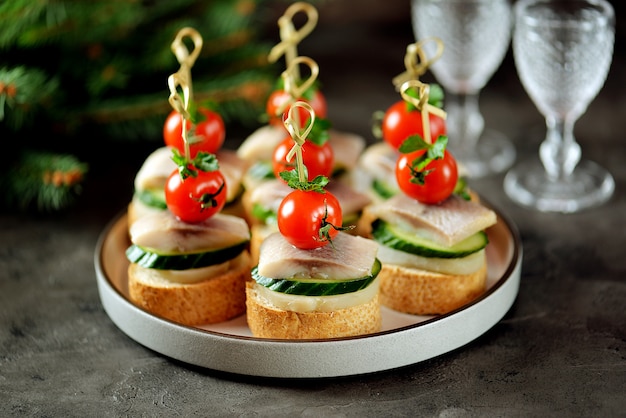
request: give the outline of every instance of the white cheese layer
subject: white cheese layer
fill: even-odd
[[[486,261],[485,251],[484,249],[465,257],[457,258],[444,258],[424,257],[397,250],[381,245],[379,245],[378,257],[382,264],[386,264],[418,269],[430,271],[445,274],[458,275],[471,274],[480,269]]]

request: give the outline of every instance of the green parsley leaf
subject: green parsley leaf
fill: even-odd
[[[428,103],[434,106],[439,108],[443,108],[443,102],[445,96],[443,88],[439,85],[434,83],[429,85],[429,98]]]
[[[189,177],[197,177],[197,172],[198,170],[210,172],[219,170],[219,166],[217,158],[214,154],[210,154],[205,152],[198,152],[193,160],[189,160],[182,154],[175,147],[172,151],[172,159],[177,166],[180,175],[183,180]]]
[[[424,140],[419,134],[415,134],[410,136],[402,142],[399,148],[399,152],[405,154],[424,149],[428,149],[432,146]]]
[[[430,159],[436,159],[443,158],[445,150],[447,146],[448,140],[448,136],[440,135],[434,143],[429,147],[427,153]]]
[[[322,118],[316,117],[311,130],[307,138],[311,142],[319,146],[323,146],[330,137],[329,131],[332,125],[330,121],[326,119]],[[310,117],[307,121],[307,126],[310,121]]]
[[[266,224],[275,224],[276,222],[277,216],[276,212],[271,209],[264,207],[258,203],[254,203],[252,210],[252,215],[257,219]]]
[[[443,158],[448,141],[448,137],[441,135],[433,144],[429,144],[419,138],[419,134],[412,137],[418,137],[415,141],[415,145],[421,147],[413,150],[414,151],[422,149],[428,150],[412,161],[410,167],[412,177],[410,182],[424,186],[426,177],[433,170],[426,170],[426,167],[434,160]],[[410,137],[401,145],[403,145],[412,138]],[[408,144],[407,148],[411,149],[412,144]]]
[[[279,173],[281,178],[293,189],[297,190],[308,191],[315,191],[321,193],[325,193],[324,187],[328,184],[329,180],[327,177],[321,175],[316,177],[310,181],[300,182],[299,177],[298,168],[292,169],[294,170],[283,171]],[[304,167],[305,173],[306,175],[306,167]]]
[[[196,168],[203,171],[210,172],[219,170],[219,164],[217,158],[214,154],[207,153],[202,151],[197,153],[197,154],[191,163]]]
[[[429,91],[428,104],[439,108],[443,108],[444,91],[440,85],[433,83],[429,84]],[[409,88],[404,92],[409,96],[415,98],[419,100],[420,98],[419,91],[414,88]],[[406,102],[408,112],[409,111],[418,110],[412,103]]]
[[[459,177],[455,186],[453,193],[457,195],[465,200],[470,201],[471,197],[469,192],[465,178]]]

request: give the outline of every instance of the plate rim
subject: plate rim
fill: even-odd
[[[165,356],[198,366],[230,373],[264,377],[300,378],[336,377],[382,371],[417,363],[456,349],[474,340],[494,326],[508,311],[515,301],[519,288],[523,251],[519,231],[511,219],[492,205],[482,201],[496,213],[498,221],[503,223],[513,242],[511,258],[504,272],[487,291],[471,302],[451,312],[411,324],[366,335],[326,339],[284,340],[232,334],[183,325],[154,315],[136,306],[121,293],[106,274],[104,268],[103,252],[105,243],[118,223],[125,221],[127,214],[124,208],[108,222],[98,238],[94,253],[94,264],[100,298],[106,313],[118,328],[136,342]],[[345,358],[347,352],[356,348],[356,344],[377,349],[376,345],[381,344],[391,350],[400,338],[402,345],[407,345],[406,339],[418,339],[422,333],[438,339],[430,330],[454,323],[456,328],[460,320],[480,316],[480,307],[500,294],[498,312],[491,312],[487,321],[466,335],[467,331],[458,329],[465,336],[451,339],[441,348],[423,355],[415,354],[409,359],[389,359],[377,364],[343,365],[336,361],[327,361],[323,358],[317,363],[306,361],[305,367],[260,367],[244,357],[237,361],[226,361],[216,347],[203,346],[212,343],[217,346],[228,345],[233,348],[275,361],[277,355],[271,355],[272,350],[285,353],[300,360],[306,360],[305,354],[319,359],[319,354],[312,351],[322,349]],[[167,342],[159,342],[155,334],[166,338]],[[169,341],[174,334],[179,337],[181,341]],[[231,356],[236,358],[244,355],[231,352]],[[364,356],[363,350],[357,350]]]

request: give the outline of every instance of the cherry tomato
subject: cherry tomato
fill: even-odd
[[[203,151],[212,154],[216,153],[223,145],[225,138],[225,125],[221,116],[215,112],[205,108],[199,108],[198,112],[202,114],[202,119],[194,125],[189,120],[187,123],[187,135],[190,145],[190,153],[189,158],[193,159],[199,151]],[[165,122],[163,130],[164,141],[166,145],[177,148],[181,154],[184,154],[184,145],[182,135],[182,117],[178,112],[172,111],[168,116]]]
[[[334,162],[334,152],[328,140],[321,146],[307,140],[302,147],[303,162],[307,169],[309,182],[319,175],[330,177],[332,173]],[[286,156],[294,145],[294,141],[291,137],[287,137],[277,145],[274,151],[272,163],[275,176],[280,179],[280,172],[293,170],[295,167],[295,155],[291,162],[286,162]]]
[[[294,190],[284,198],[279,207],[277,214],[278,229],[288,242],[300,249],[311,249],[321,247],[328,244],[339,232],[334,226],[341,228],[342,224],[342,211],[339,202],[335,196],[328,192],[322,193],[315,191]],[[327,230],[327,236],[320,237],[320,228]]]
[[[382,130],[383,140],[397,150],[400,146],[409,136],[417,134],[427,141],[424,137],[421,112],[416,109],[408,111],[407,104],[403,99],[389,107],[384,116],[382,123]],[[441,135],[446,135],[447,131],[446,127],[445,120],[438,116],[429,113],[430,128],[431,138],[433,143]]]
[[[401,190],[407,195],[425,204],[435,204],[441,202],[449,197],[454,191],[458,178],[457,164],[453,156],[446,150],[443,158],[432,160],[425,168],[426,171],[431,171],[426,174],[423,186],[411,181],[414,176],[411,169],[411,163],[427,151],[419,150],[414,152],[405,154],[401,154],[397,162],[395,172],[398,185]]]
[[[213,171],[206,171],[198,170],[196,177],[190,176],[183,180],[179,174],[178,170],[174,170],[167,180],[165,187],[165,196],[168,209],[177,217],[184,222],[193,223],[201,222],[209,218],[221,210],[225,204],[227,193],[227,188],[225,179],[219,170]]]
[[[283,115],[277,115],[277,112],[284,103],[290,101],[290,96],[285,90],[274,90],[269,97],[266,106],[266,111],[269,117],[269,123],[276,126],[283,126]],[[317,89],[314,94],[313,98],[309,100],[302,98],[299,100],[305,100],[310,104],[314,111],[317,118],[326,118],[327,114],[327,103],[324,95]],[[304,127],[309,117],[309,113],[304,108],[298,108],[301,127]],[[290,106],[287,106],[282,113],[285,114],[289,111]]]

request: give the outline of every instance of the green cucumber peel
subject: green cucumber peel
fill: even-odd
[[[139,201],[148,206],[155,209],[164,210],[167,208],[167,204],[166,204],[163,190],[151,189],[147,190],[135,191],[135,194]]]
[[[450,247],[443,246],[426,239],[402,230],[398,226],[393,226],[380,219],[378,219],[372,223],[372,238],[379,243],[387,247],[408,253],[424,257],[439,258],[461,258],[472,254],[485,248],[489,242],[487,234],[483,231],[478,232]]]
[[[248,246],[248,240],[228,247],[208,251],[183,254],[164,254],[156,252],[151,249],[144,248],[134,244],[128,247],[125,253],[127,258],[131,263],[135,263],[145,268],[150,268],[160,270],[186,270],[196,268],[201,268],[219,264],[232,259],[239,255]]]
[[[277,279],[269,278],[259,275],[257,265],[252,270],[251,275],[255,282],[273,291],[286,294],[305,296],[330,296],[351,293],[364,289],[372,283],[378,275],[382,266],[379,260],[375,259],[371,274],[360,278],[342,280],[318,278],[304,279],[297,278],[281,279]]]

